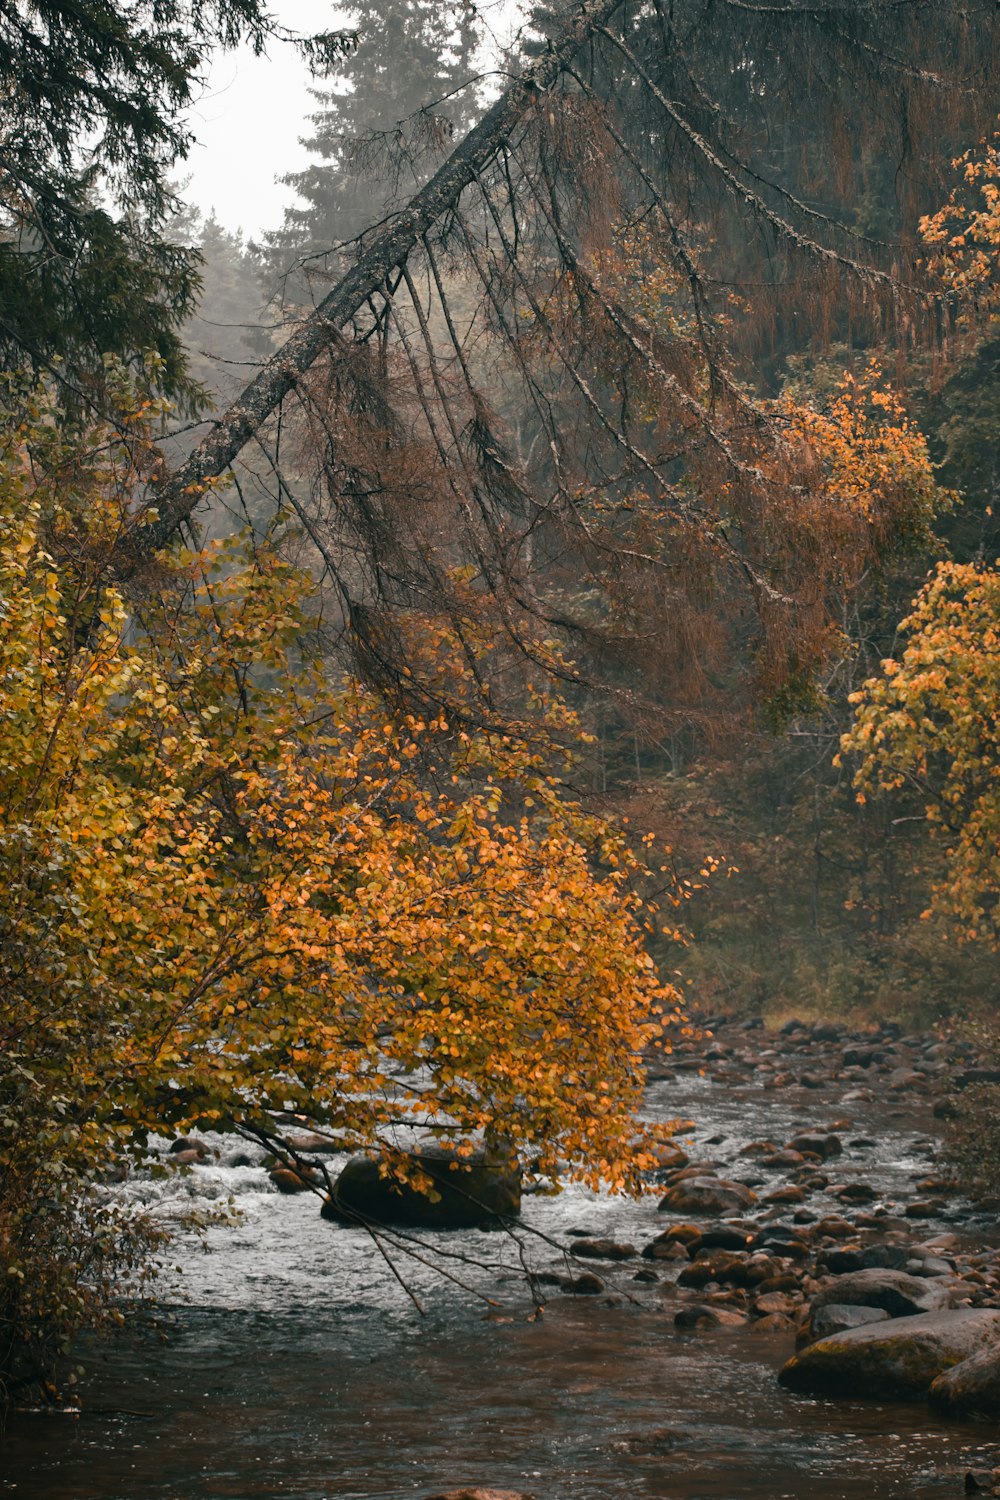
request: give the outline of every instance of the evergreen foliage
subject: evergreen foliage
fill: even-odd
[[[187,374],[177,326],[194,308],[199,284],[199,257],[190,247],[179,246],[163,231],[176,202],[169,184],[171,170],[191,145],[184,112],[197,96],[212,50],[247,41],[258,51],[287,35],[275,26],[262,0],[141,0],[125,5],[109,0],[11,0],[0,9],[0,302],[0,362],[56,375],[78,395],[93,395],[106,353],[131,361],[155,351],[161,380],[169,390],[194,400],[197,393]],[[337,33],[299,41],[323,68],[347,44]]]
[[[442,5],[423,0],[356,0],[346,10],[359,45],[327,87],[312,93],[318,107],[311,119],[313,134],[303,141],[315,160],[302,171],[283,178],[300,200],[287,210],[281,228],[264,236],[263,261],[271,281],[288,300],[308,303],[323,292],[342,261],[339,252],[418,188],[469,126],[476,110],[475,55],[478,38],[474,7],[463,0]]]

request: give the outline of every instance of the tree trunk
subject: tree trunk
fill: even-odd
[[[624,0],[583,0],[578,13],[535,63],[517,77],[406,207],[369,236],[357,261],[285,344],[264,366],[180,467],[163,481],[155,497],[158,520],[134,529],[122,544],[124,572],[164,545],[198,505],[207,482],[228,470],[240,452],[344,326],[386,284],[393,270],[403,264],[423,235],[457,204],[462,192],[487,168],[540,94],[550,88],[585,43],[609,21]]]

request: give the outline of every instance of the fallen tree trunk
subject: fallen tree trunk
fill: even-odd
[[[584,0],[577,14],[537,60],[516,77],[425,186],[415,194],[406,207],[368,237],[359,258],[282,348],[266,363],[181,466],[162,482],[155,497],[158,520],[135,528],[123,542],[125,570],[162,547],[198,505],[207,483],[229,469],[246,443],[252,438],[349,320],[386,284],[393,270],[403,265],[422,237],[457,204],[464,190],[491,164],[539,95],[549,89],[587,41],[612,18],[624,0]]]

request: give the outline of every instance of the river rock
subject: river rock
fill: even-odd
[[[756,1318],[750,1323],[750,1332],[755,1333],[778,1333],[784,1335],[795,1333],[795,1324],[793,1318],[785,1314],[779,1313],[769,1313]]]
[[[851,1046],[844,1049],[842,1056],[842,1062],[845,1067],[858,1067],[866,1069],[882,1061],[885,1053],[873,1046]]]
[[[681,1223],[672,1226],[663,1232],[658,1238],[678,1241],[693,1255],[703,1240],[704,1232],[702,1228],[690,1223]]]
[[[469,1158],[459,1158],[445,1148],[425,1147],[414,1153],[422,1170],[431,1178],[438,1201],[412,1187],[381,1175],[377,1158],[357,1155],[346,1163],[322,1209],[323,1217],[342,1222],[355,1222],[358,1218],[410,1227],[445,1229],[474,1227],[498,1217],[513,1217],[520,1213],[521,1173],[518,1165],[488,1157],[483,1151]]]
[[[842,1153],[842,1142],[835,1133],[805,1132],[795,1136],[788,1144],[788,1149],[802,1153],[810,1153],[825,1161]]]
[[[871,1268],[838,1276],[813,1298],[813,1311],[834,1303],[882,1309],[893,1319],[941,1311],[952,1306],[948,1290],[924,1279],[913,1277],[904,1272],[883,1268]]]
[[[205,1152],[196,1148],[172,1150],[167,1159],[167,1164],[173,1167],[193,1166],[204,1163],[207,1158]]]
[[[830,1188],[831,1194],[846,1203],[867,1203],[874,1202],[878,1196],[877,1190],[870,1184],[860,1180],[847,1183],[836,1184]]]
[[[762,1250],[771,1254],[796,1260],[805,1260],[809,1254],[809,1243],[806,1230],[795,1231],[781,1224],[775,1224],[760,1230],[755,1236],[752,1243],[755,1250]]]
[[[802,1295],[790,1292],[768,1292],[754,1298],[750,1309],[756,1317],[762,1317],[778,1314],[788,1316],[794,1314],[802,1304]]]
[[[884,1268],[907,1270],[910,1254],[905,1246],[875,1243],[865,1247],[853,1246],[830,1249],[822,1253],[817,1261],[818,1268],[838,1276],[867,1269]]]
[[[330,1156],[344,1153],[344,1147],[329,1137],[315,1132],[306,1132],[286,1137],[286,1142],[288,1149],[297,1154],[308,1154]]]
[[[616,1261],[622,1261],[636,1257],[637,1252],[633,1244],[613,1241],[609,1239],[585,1238],[575,1240],[571,1247],[573,1256]]]
[[[289,1195],[310,1191],[321,1183],[318,1174],[307,1170],[295,1170],[287,1167],[279,1166],[270,1170],[268,1174],[270,1180],[280,1193]]]
[[[806,1159],[800,1151],[785,1148],[761,1159],[760,1165],[771,1170],[783,1170],[787,1168],[800,1166],[804,1164]]]
[[[737,1213],[753,1204],[756,1200],[754,1193],[744,1185],[716,1177],[698,1176],[684,1179],[672,1186],[660,1201],[658,1207],[660,1211],[711,1216]]]
[[[761,1156],[771,1156],[779,1149],[773,1141],[753,1141],[742,1147],[738,1154],[742,1156],[756,1157]]]
[[[185,1136],[183,1137],[175,1138],[168,1149],[168,1154],[174,1156],[183,1155],[187,1157],[187,1153],[194,1152],[200,1159],[206,1159],[212,1154],[207,1142],[196,1136]]]
[[[728,1308],[699,1303],[683,1308],[675,1315],[674,1324],[678,1329],[686,1330],[715,1327],[743,1327],[748,1321],[744,1315]]]
[[[694,1254],[709,1250],[746,1250],[752,1236],[745,1228],[738,1225],[722,1224],[704,1230],[696,1246],[689,1243],[689,1250]]]
[[[564,1292],[574,1295],[599,1295],[604,1289],[604,1283],[597,1275],[591,1272],[585,1272],[576,1277],[565,1277],[560,1281],[561,1288]]]
[[[489,1488],[474,1487],[448,1490],[425,1497],[425,1500],[534,1500],[534,1497],[524,1492],[518,1492]]]
[[[830,1303],[814,1309],[808,1328],[808,1338],[812,1341],[828,1338],[838,1333],[872,1324],[889,1320],[889,1315],[885,1309],[841,1303]]]
[[[955,1266],[948,1260],[943,1258],[927,1256],[928,1257],[915,1257],[907,1261],[905,1269],[911,1274],[918,1277],[928,1277],[933,1278],[954,1275]]]
[[[683,1243],[679,1239],[670,1237],[666,1234],[661,1234],[643,1248],[641,1253],[643,1258],[649,1260],[670,1260],[687,1262],[689,1258],[688,1253]]]
[[[682,1169],[690,1165],[690,1158],[688,1154],[672,1141],[666,1141],[655,1144],[651,1149],[647,1148],[649,1154],[653,1156],[656,1170],[663,1171]]]
[[[768,1205],[795,1204],[803,1203],[805,1196],[804,1189],[798,1186],[789,1184],[775,1190],[765,1196],[763,1202]]]
[[[962,1309],[898,1318],[842,1332],[816,1342],[794,1356],[782,1369],[778,1378],[786,1388],[810,1394],[884,1399],[914,1400],[923,1398],[939,1375],[986,1347],[1000,1349],[1000,1310]]]
[[[677,1282],[678,1286],[700,1288],[711,1282],[740,1285],[744,1284],[746,1263],[744,1256],[734,1252],[720,1251],[707,1256],[697,1258],[680,1272]]]
[[[928,1399],[934,1409],[949,1416],[961,1418],[980,1417],[995,1420],[1000,1417],[1000,1344],[996,1346],[983,1348],[938,1376],[930,1387]]]

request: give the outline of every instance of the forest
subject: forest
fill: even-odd
[[[337,1156],[361,1157],[417,1226],[477,1171],[517,1181],[516,1200],[600,1202],[724,1179],[691,1173],[699,1103],[674,1084],[812,1040],[844,1048],[823,1119],[839,1114],[851,1047],[891,1073],[946,1058],[968,1083],[922,1101],[949,1132],[941,1160],[975,1214],[1000,1204],[1000,1041],[996,1018],[1000,891],[1000,448],[1000,16],[988,0],[554,0],[548,8],[349,0],[314,34],[293,30],[257,0],[14,0],[0,7],[0,1343],[0,1409],[77,1411],[78,1349],[157,1315],[156,1269],[173,1251],[150,1195],[232,1152],[370,1242],[419,1309],[421,1246],[380,1237],[378,1213],[336,1186]],[[297,50],[313,74],[306,168],[289,174],[284,221],[250,240],[184,199],[192,113],[212,58],[239,48]],[[875,1223],[852,1222],[860,1264],[810,1260],[748,1219],[746,1197],[688,1213],[738,1217],[704,1252],[771,1255],[774,1308],[748,1312],[745,1265],[738,1314],[820,1332],[821,1274],[911,1274],[919,1259],[863,1260]],[[952,1262],[952,1309],[1000,1321],[1000,1273]],[[843,1128],[801,1148],[793,1194],[816,1186]],[[970,1409],[1000,1415],[999,1353]],[[695,1251],[678,1227],[643,1264]],[[201,1233],[225,1234],[221,1196]],[[539,1319],[541,1272],[524,1269]],[[539,1486],[553,1497],[618,1492]],[[449,1496],[521,1495],[473,1486]]]

